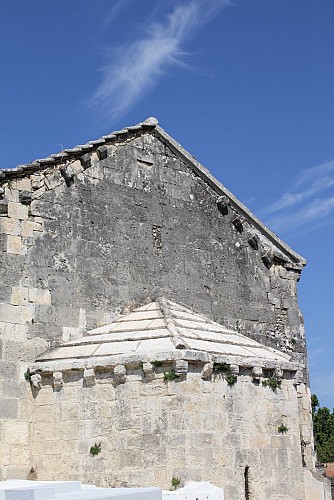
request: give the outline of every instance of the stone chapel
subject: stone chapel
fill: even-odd
[[[329,498],[324,481],[316,476],[305,337],[303,321],[297,302],[297,284],[306,261],[273,233],[195,159],[159,126],[155,117],[141,123],[18,167],[0,171],[0,355],[0,433],[1,437],[0,464],[1,479],[79,480],[105,486],[159,486],[166,489],[192,481],[207,481],[224,488],[226,500],[320,500]]]

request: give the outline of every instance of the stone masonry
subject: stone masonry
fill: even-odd
[[[49,450],[61,445],[56,434],[48,433],[31,422],[33,400],[24,375],[29,364],[42,352],[79,337],[87,330],[107,324],[120,314],[162,296],[168,297],[267,346],[290,355],[292,361],[304,366],[304,381],[307,385],[306,351],[303,321],[298,306],[296,289],[305,261],[267,228],[199,163],[159,127],[154,118],[138,125],[118,131],[97,140],[11,170],[0,171],[0,259],[1,265],[0,314],[1,355],[0,430],[5,443],[16,445],[1,449],[2,477],[27,477],[38,449],[45,451],[45,445],[31,447],[29,434],[40,432],[34,443],[51,440]],[[39,410],[41,418],[56,422],[64,396],[69,410],[76,399],[74,386],[80,381],[73,380],[65,395],[45,389],[46,405]],[[127,392],[121,400],[127,405],[126,399],[143,391],[135,371],[131,389],[114,389]],[[166,386],[157,380],[148,399],[162,393],[162,401],[169,401]],[[263,410],[272,414],[275,422],[282,410],[265,399]],[[133,428],[139,440],[145,425],[138,416],[138,425]],[[159,404],[154,417],[163,421],[164,403]],[[211,385],[221,392],[220,405],[227,394],[217,381]],[[285,400],[292,398],[291,415],[298,402],[288,389]],[[83,434],[78,434],[76,449],[79,454]],[[93,392],[106,390],[101,382]],[[204,399],[212,397],[214,390],[210,389]],[[171,469],[162,473],[166,481]],[[214,419],[225,409],[221,406]],[[133,463],[138,449],[134,446]]]

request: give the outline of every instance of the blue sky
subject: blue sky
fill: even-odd
[[[143,120],[150,115],[157,116],[162,127],[185,147],[244,203],[308,261],[299,286],[299,298],[306,325],[312,389],[318,396],[322,405],[334,407],[334,299],[334,258],[334,99],[333,92],[334,70],[334,2],[329,0],[134,0],[59,0],[52,2],[42,0],[12,0],[2,4],[0,23],[1,168],[7,168],[34,160]]]

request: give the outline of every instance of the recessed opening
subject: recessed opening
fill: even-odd
[[[245,496],[245,500],[250,500],[249,480],[249,466],[246,466],[244,472],[244,482]]]

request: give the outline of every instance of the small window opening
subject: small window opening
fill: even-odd
[[[249,466],[246,466],[244,472],[244,478],[245,496],[245,500],[250,500],[249,480]]]

